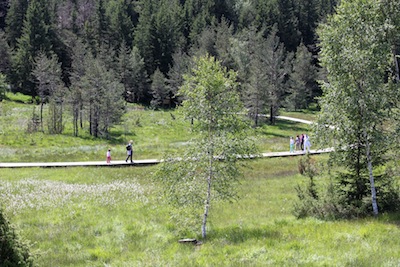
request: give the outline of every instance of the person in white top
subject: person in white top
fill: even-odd
[[[308,152],[306,151],[310,152],[311,142],[310,144],[310,139],[308,135],[304,135],[304,152]]]
[[[111,149],[108,149],[107,153],[106,154],[106,158],[107,164],[110,164],[111,160]]]
[[[290,153],[294,153],[294,150],[295,142],[293,138],[294,137],[290,137]]]

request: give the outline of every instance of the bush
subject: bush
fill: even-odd
[[[0,75],[0,103],[4,98],[5,100],[6,89],[7,91],[7,86],[5,78],[5,74],[4,76],[1,72]]]
[[[3,213],[3,212],[0,208],[0,262],[2,267],[31,266],[35,266],[34,262],[33,257],[29,251],[28,245],[27,245],[20,240],[15,230]]]
[[[370,191],[369,186],[359,186],[366,183],[356,181],[351,174],[345,173],[339,173],[337,177],[330,181],[326,187],[318,191],[313,179],[305,186],[297,185],[296,189],[297,193],[298,199],[294,206],[293,214],[298,218],[302,218],[310,216],[322,219],[338,219],[364,217],[372,214],[372,208]],[[397,211],[400,206],[400,200],[399,187],[395,184],[393,176],[388,170],[381,175],[375,175],[375,184],[377,191],[377,201],[380,212],[386,212]],[[367,179],[367,177],[359,178],[360,179]]]

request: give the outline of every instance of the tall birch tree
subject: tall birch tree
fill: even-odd
[[[194,119],[193,129],[195,138],[190,142],[184,155],[178,161],[176,156],[171,156],[162,164],[156,176],[163,185],[165,194],[170,203],[177,207],[190,208],[188,214],[195,214],[195,222],[201,225],[202,239],[207,237],[207,224],[212,203],[216,200],[232,200],[238,198],[237,189],[241,172],[239,166],[239,159],[238,155],[247,156],[255,152],[255,147],[248,136],[249,125],[241,114],[243,113],[243,107],[236,89],[236,72],[228,71],[217,61],[213,57],[207,56],[195,59],[195,65],[191,74],[185,76],[183,85],[180,89],[180,93],[186,97],[182,104],[181,110],[187,119]]]
[[[391,47],[384,34],[384,19],[379,12],[379,1],[369,0],[347,0],[341,2],[336,14],[330,17],[327,22],[318,30],[321,38],[321,63],[327,70],[328,83],[322,84],[324,94],[320,101],[322,111],[318,121],[317,135],[326,145],[329,143],[334,146],[336,151],[334,158],[339,166],[344,166],[348,172],[341,175],[341,185],[347,185],[347,200],[360,207],[367,196],[369,187],[373,214],[377,215],[379,211],[375,184],[377,178],[374,174],[374,169],[384,163],[383,156],[388,148],[387,129],[384,125],[387,120],[390,93],[386,81],[391,62]]]

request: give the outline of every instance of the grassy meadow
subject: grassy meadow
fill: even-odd
[[[134,140],[134,159],[162,158],[167,153],[177,152],[192,138],[193,134],[190,129],[190,122],[183,120],[181,115],[175,111],[161,111],[147,110],[140,106],[127,104],[127,112],[123,117],[121,123],[112,128],[109,139],[95,139],[87,133],[88,124],[84,122],[83,129],[80,129],[78,138],[73,136],[72,119],[67,111],[64,116],[64,133],[60,135],[50,135],[39,132],[28,132],[28,126],[34,113],[38,115],[40,111],[39,105],[30,105],[22,103],[28,101],[20,96],[18,101],[4,101],[0,103],[0,150],[0,162],[30,162],[53,161],[98,161],[105,160],[105,154],[108,148],[111,148],[113,160],[121,160],[126,158],[125,144],[130,140]],[[289,149],[289,137],[298,134],[311,132],[308,125],[286,121],[278,120],[275,126],[264,125],[254,130],[254,137],[261,152],[285,151]],[[44,114],[44,123],[47,113],[45,109]],[[46,131],[46,122],[43,129]],[[10,98],[15,97],[11,94]]]
[[[152,183],[149,177],[156,167],[43,169],[35,168],[18,170],[0,169],[1,182],[0,193],[5,209],[11,220],[20,230],[20,235],[31,242],[31,250],[36,253],[39,266],[400,266],[400,215],[382,215],[378,218],[343,221],[323,221],[310,218],[298,220],[291,213],[296,194],[293,186],[306,180],[296,172],[297,162],[295,158],[249,160],[249,168],[245,171],[240,192],[241,200],[231,203],[219,203],[211,207],[208,229],[208,239],[200,246],[177,243],[180,238],[200,238],[200,225],[197,233],[181,236],[174,222],[169,219],[169,208],[159,200],[157,183]],[[321,162],[325,157],[317,157]]]
[[[296,199],[295,186],[306,182],[306,178],[297,173],[298,157],[249,160],[241,180],[240,199],[232,203],[212,203],[208,225],[208,238],[199,246],[177,243],[180,238],[200,238],[201,231],[181,233],[179,225],[170,218],[170,207],[164,204],[159,194],[161,185],[150,178],[158,166],[142,167],[99,167],[0,169],[0,195],[3,208],[23,239],[29,241],[32,252],[36,255],[38,266],[244,266],[400,266],[400,214],[382,214],[378,217],[354,220],[324,221],[311,218],[297,219],[292,215],[293,203]],[[145,110],[131,105],[122,123],[113,129],[111,138],[98,140],[84,134],[74,138],[66,122],[66,134],[50,136],[38,133],[27,133],[24,125],[32,114],[33,106],[9,101],[0,103],[0,162],[20,161],[105,160],[106,147],[112,147],[113,158],[125,158],[124,144],[130,139],[134,140],[134,158],[158,158],[169,152],[178,151],[191,137],[189,123],[179,119],[179,114],[174,112]],[[255,129],[254,137],[262,152],[288,150],[288,136],[308,131],[308,126],[279,120],[276,126],[265,126]],[[313,157],[320,163],[326,164],[327,155]],[[322,183],[328,178],[326,173],[315,180]]]

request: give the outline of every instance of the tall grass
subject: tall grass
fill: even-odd
[[[348,221],[324,221],[313,219],[296,220],[292,214],[292,204],[296,197],[294,186],[305,181],[304,177],[297,174],[297,158],[276,158],[251,160],[240,187],[241,200],[231,203],[219,203],[211,207],[208,239],[200,246],[177,243],[178,239],[186,237],[199,237],[200,231],[181,236],[177,225],[169,218],[169,207],[164,204],[158,193],[160,185],[150,181],[149,177],[156,167],[126,168],[24,169],[18,172],[5,169],[0,170],[1,184],[0,189],[1,199],[10,218],[21,230],[21,235],[32,242],[32,250],[38,254],[39,266],[398,266],[400,262],[400,230],[398,226],[400,214],[384,214],[379,217]],[[18,197],[23,205],[11,205]],[[326,157],[318,157],[318,161],[325,161]]]
[[[208,237],[201,246],[178,244],[178,239],[186,237],[200,238],[200,231],[188,231],[183,235],[180,226],[170,216],[170,209],[159,195],[160,184],[151,182],[150,178],[157,167],[88,168],[39,169],[0,169],[0,194],[1,204],[12,222],[21,230],[21,236],[30,242],[39,266],[375,266],[400,266],[400,214],[383,214],[378,217],[347,221],[324,221],[313,219],[297,219],[292,215],[293,203],[296,198],[295,185],[306,182],[297,172],[297,157],[249,160],[249,168],[245,168],[239,192],[241,197],[236,203],[217,203],[211,207],[208,228]],[[181,119],[176,112],[144,110],[133,105],[128,105],[128,111],[121,124],[113,128],[110,139],[94,139],[82,130],[79,137],[73,137],[67,114],[65,133],[61,135],[48,135],[38,132],[28,133],[26,127],[35,106],[7,101],[0,102],[0,161],[52,161],[105,160],[106,149],[111,147],[113,160],[125,158],[125,143],[129,140],[134,140],[134,158],[158,158],[169,152],[178,151],[191,139],[190,123]],[[279,120],[275,126],[265,124],[254,130],[254,137],[262,152],[288,150],[288,137],[308,131],[308,126]],[[318,161],[325,162],[327,156],[317,156]]]

